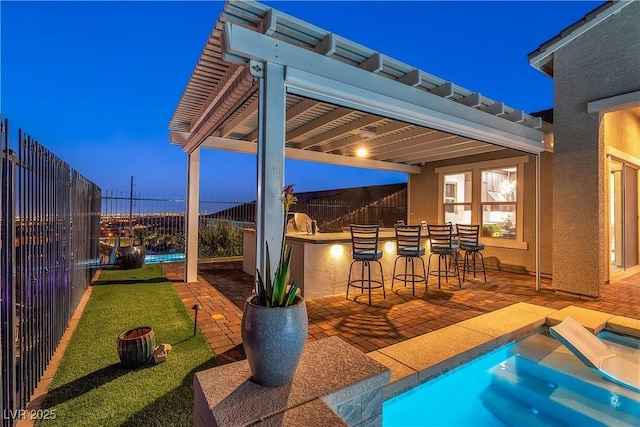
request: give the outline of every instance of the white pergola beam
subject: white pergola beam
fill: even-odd
[[[445,134],[449,136],[443,138],[422,142],[410,149],[391,152],[392,153],[383,159],[385,160],[395,162],[414,162],[416,159],[429,154],[426,153],[440,152],[447,149],[452,150],[458,149],[460,145],[465,145],[470,143],[481,144],[485,144],[480,142],[463,137]]]
[[[304,99],[298,103],[291,108],[286,112],[286,120],[287,122],[295,118],[300,115],[305,113],[317,105],[318,101],[313,100],[309,99]]]
[[[540,129],[542,126],[542,118],[540,117],[533,117],[520,122],[524,125],[535,129]]]
[[[503,150],[504,148],[497,146],[489,144],[485,144],[481,148],[480,146],[457,150],[446,151],[440,154],[433,154],[428,156],[416,158],[421,163],[433,162],[443,160],[474,155]]]
[[[358,135],[348,135],[348,136],[332,142],[321,147],[322,152],[333,152],[336,154],[344,154],[352,147],[363,142],[363,138]]]
[[[176,145],[183,146],[187,141],[189,136],[189,132],[174,131],[170,131],[170,143]]]
[[[454,94],[454,84],[451,82],[447,82],[442,85],[433,88],[429,90],[429,92],[435,95],[445,98],[449,98],[453,96]]]
[[[481,108],[480,110],[489,114],[497,116],[505,114],[505,106],[503,102],[496,102],[494,103],[489,105]]]
[[[419,85],[421,82],[422,78],[421,74],[421,70],[417,69],[413,69],[413,70],[397,79],[400,82],[414,87]]]
[[[430,133],[433,130],[416,127],[412,127],[400,133],[378,137],[376,137],[370,141],[371,144],[375,144],[376,146],[391,143],[398,143],[403,140]],[[348,146],[353,145],[350,141],[338,140],[322,146],[323,151],[332,151],[348,147]],[[361,141],[363,139],[358,138],[354,144]]]
[[[338,107],[324,115],[301,126],[287,133],[286,138],[287,141],[292,141],[314,131],[318,128],[324,126],[349,114],[353,112],[349,108]]]
[[[451,142],[456,136],[448,133],[436,131],[432,131],[431,133],[426,134],[407,140],[394,144],[387,145],[373,151],[374,155],[381,159],[391,161],[391,158],[402,157],[405,159],[400,162],[412,161],[411,156],[418,153],[420,150],[424,150],[426,145],[433,146],[440,146],[438,144],[445,146]],[[459,137],[465,141],[469,141],[469,139],[465,137]]]
[[[376,128],[376,138],[384,137],[391,133],[395,133],[406,128],[412,128],[415,126],[408,123],[397,121],[393,121],[384,125],[383,125]]]
[[[195,129],[200,125],[206,116],[225,93],[226,91],[239,75],[242,71],[243,67],[231,66],[227,71],[224,76],[221,77],[217,86],[212,89],[208,98],[197,113],[193,116],[197,118],[195,122],[190,124],[189,132],[193,134]]]
[[[259,97],[256,97],[246,104],[244,110],[231,120],[223,127],[222,127],[220,132],[220,136],[225,137],[229,136],[237,126],[241,125],[245,121],[255,116],[258,112]]]
[[[315,53],[271,38],[226,21],[223,52],[247,59],[270,61],[286,65],[285,83],[289,92],[314,99],[337,104],[386,117],[456,134],[486,142],[531,153],[538,153],[544,149],[542,132],[465,106],[422,90]]]
[[[262,19],[260,23],[259,31],[263,34],[269,36],[273,34],[276,30],[276,14],[273,9],[268,9],[265,15]]]
[[[298,116],[306,112],[316,106],[319,102],[309,99],[304,99],[286,112],[286,121],[288,122]],[[257,130],[252,132],[245,138],[249,141],[255,142],[258,138],[258,134]]]
[[[190,152],[197,148],[204,139],[211,134],[238,108],[254,93],[253,83],[253,79],[252,75],[247,67],[238,67],[237,72],[231,80],[225,84],[223,93],[215,97],[216,99],[206,113],[198,118],[197,125],[192,127],[187,143],[183,145],[183,151]]]
[[[376,73],[380,72],[383,68],[382,55],[377,52],[370,57],[366,59],[366,60],[359,64],[359,68],[367,71],[372,73]]]
[[[515,110],[515,111],[508,113],[504,114],[503,118],[510,120],[514,122],[523,122],[525,119],[525,115],[523,111],[521,110]]]
[[[457,100],[455,100],[459,103],[473,108],[478,107],[483,104],[482,103],[482,97],[480,93],[473,93],[471,94]]]
[[[322,55],[326,56],[330,56],[334,54],[336,50],[335,36],[330,32],[328,35],[324,37],[322,41],[316,46],[314,47],[313,51]]]
[[[355,131],[363,127],[372,125],[384,119],[380,117],[372,115],[368,115],[358,119],[327,131],[305,140],[298,143],[298,148],[304,149],[318,145],[324,141],[329,141],[340,137]]]
[[[361,158],[347,156],[294,148],[286,147],[285,152],[286,158],[300,160],[360,168],[390,171],[416,174],[420,172],[420,168],[413,166]],[[236,140],[211,136],[203,141],[201,147],[255,155],[257,152],[257,147],[256,143]]]

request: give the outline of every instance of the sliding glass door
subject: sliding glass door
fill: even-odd
[[[610,162],[610,249],[611,274],[639,265],[638,225],[639,221],[638,212],[638,170],[631,165],[611,157]]]

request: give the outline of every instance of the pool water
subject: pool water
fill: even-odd
[[[601,378],[598,374],[585,367],[576,357],[549,335],[547,330],[504,346],[385,402],[383,406],[383,426],[489,426],[622,425],[640,426],[640,394]],[[632,360],[640,361],[640,345],[637,340],[604,332],[598,336],[619,354]]]
[[[184,253],[162,253],[160,254],[147,254],[145,257],[145,264],[151,264],[163,262],[182,261],[186,258]]]

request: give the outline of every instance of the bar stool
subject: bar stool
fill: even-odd
[[[463,281],[465,281],[466,273],[473,273],[474,278],[476,277],[476,273],[482,272],[484,276],[484,281],[486,284],[486,273],[483,256],[481,252],[485,247],[484,243],[479,243],[479,225],[468,225],[456,224],[459,245],[459,249],[464,252],[463,275]],[[478,262],[478,257],[479,256],[480,262]]]
[[[440,290],[441,278],[444,276],[448,284],[448,277],[457,277],[460,289],[461,285],[458,264],[458,247],[457,243],[454,239],[453,232],[453,225],[449,224],[437,225],[427,224],[430,244],[430,252],[428,264],[427,276],[433,275],[438,277],[438,286]],[[438,272],[430,272],[431,260],[432,255],[438,255]]]
[[[382,288],[384,298],[386,298],[382,265],[379,260],[383,254],[382,250],[378,249],[379,225],[362,225],[350,224],[352,247],[352,256],[353,260],[350,266],[346,298],[348,299],[349,289],[351,286],[361,289],[361,293],[364,293],[364,289],[368,289],[369,295],[369,305],[371,305],[371,289]],[[376,262],[380,268],[381,280],[372,279],[371,274],[371,262]],[[361,277],[352,279],[352,270],[355,263],[361,262]],[[365,275],[365,267],[367,275]]]
[[[395,227],[397,253],[397,257],[395,261],[392,280],[392,291],[393,289],[395,280],[403,281],[406,287],[407,282],[412,282],[412,295],[415,296],[415,283],[424,281],[426,290],[428,290],[426,271],[424,261],[422,257],[425,253],[425,249],[421,245],[421,225],[402,225],[396,224]],[[415,270],[414,259],[419,259],[422,264],[422,274],[416,274]],[[397,262],[404,258],[404,273],[400,273],[396,274]]]

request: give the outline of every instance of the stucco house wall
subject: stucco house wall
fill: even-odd
[[[606,144],[635,158],[640,158],[640,121],[638,117],[637,112],[633,112],[629,110],[623,110],[608,113],[604,115],[604,129],[606,137]]]
[[[610,17],[556,51],[554,57],[554,131],[555,143],[553,161],[553,248],[553,280],[556,290],[591,297],[598,297],[602,286],[608,279],[608,243],[606,203],[605,155],[603,132],[603,116],[599,113],[587,114],[588,102],[639,90],[640,83],[640,2],[634,2],[617,14]]]
[[[436,169],[440,167],[481,162],[497,159],[518,157],[527,155],[514,150],[504,151],[428,163],[423,166],[420,174],[410,175],[408,182],[408,195],[409,223],[418,224],[422,220],[432,223],[442,223],[440,201],[438,197],[439,181]],[[493,246],[489,244],[483,252],[488,266],[510,271],[534,273],[536,269],[536,224],[535,220],[536,160],[535,155],[528,155],[529,160],[524,165],[524,194],[518,197],[523,199],[523,241],[527,243],[527,249],[517,249]],[[552,272],[552,243],[553,227],[551,214],[552,210],[552,153],[542,152],[541,157],[541,261],[540,269],[542,274],[551,276]]]

